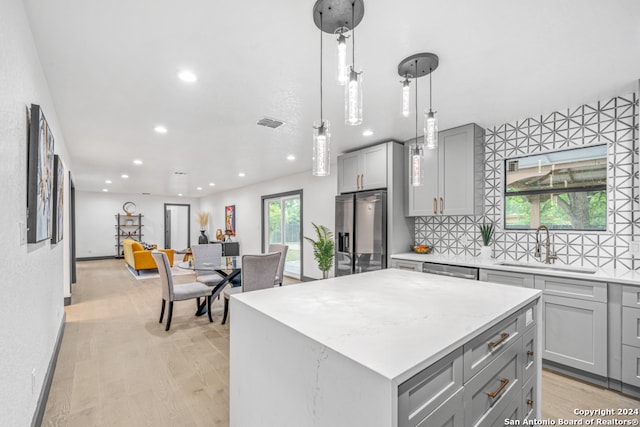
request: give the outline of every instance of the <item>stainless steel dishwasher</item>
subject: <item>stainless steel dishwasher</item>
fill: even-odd
[[[425,262],[423,265],[423,272],[433,274],[474,280],[478,280],[479,270],[478,268],[458,266],[448,265],[444,264],[430,263]]]

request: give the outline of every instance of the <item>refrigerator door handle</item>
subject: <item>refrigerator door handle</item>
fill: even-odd
[[[343,238],[344,242],[343,244],[346,252],[350,252],[349,243],[349,233],[344,233],[344,234]]]

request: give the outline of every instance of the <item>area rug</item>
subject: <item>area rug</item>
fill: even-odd
[[[137,274],[136,270],[131,267],[126,263],[124,264],[127,269],[133,276],[136,280],[140,280],[151,279],[160,277],[157,269],[149,270],[140,270],[140,275]],[[187,275],[194,274],[194,271],[186,269],[179,268],[175,263],[171,270],[172,276],[182,276]]]

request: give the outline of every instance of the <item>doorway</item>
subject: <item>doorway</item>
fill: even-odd
[[[284,244],[288,246],[287,254],[284,267],[284,275],[300,280],[303,276],[302,255],[303,248],[302,241],[303,232],[302,227],[302,189],[290,192],[262,196],[262,244],[263,252],[267,251],[269,244]]]
[[[190,248],[190,204],[170,204],[164,203],[164,247],[168,249],[183,250]]]

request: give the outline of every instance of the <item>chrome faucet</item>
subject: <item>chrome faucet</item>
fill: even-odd
[[[542,261],[541,252],[540,232],[543,228],[546,232],[546,240],[545,247],[546,251],[544,263],[546,264],[550,264],[558,258],[555,254],[551,253],[551,249],[550,236],[548,227],[544,225],[540,225],[536,231],[536,246],[534,256],[540,258]]]

